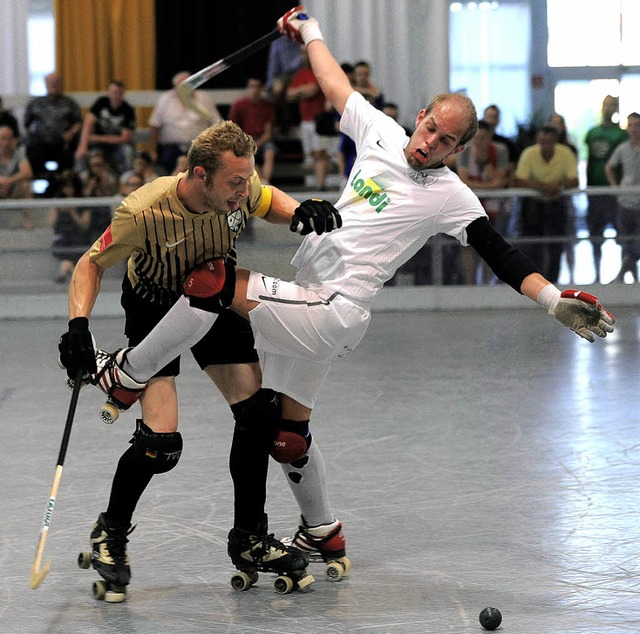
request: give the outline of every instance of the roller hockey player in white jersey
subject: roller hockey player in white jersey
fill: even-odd
[[[292,542],[297,546],[326,560],[328,549],[345,540],[330,507],[323,458],[308,428],[316,398],[333,362],[355,350],[364,335],[370,319],[372,301],[388,279],[433,236],[442,232],[475,249],[502,281],[541,306],[560,323],[591,343],[614,331],[615,319],[592,294],[576,290],[561,291],[544,278],[531,260],[507,243],[491,225],[477,196],[443,163],[447,157],[460,152],[477,131],[477,115],[472,102],[464,95],[447,93],[436,96],[417,116],[411,137],[392,119],[373,107],[354,88],[325,44],[319,24],[298,6],[277,22],[282,33],[306,45],[311,66],[326,97],[341,115],[340,128],[356,142],[357,156],[348,181],[336,205],[344,221],[340,231],[306,237],[292,261],[297,271],[294,282],[286,282],[266,275],[237,268],[233,281],[220,266],[209,271],[209,288],[224,288],[221,294],[211,291],[205,310],[193,310],[194,298],[189,288],[149,336],[136,347],[128,350],[118,367],[134,380],[143,383],[162,364],[197,341],[221,313],[220,296],[233,294],[231,309],[250,321],[262,359],[263,386],[280,394],[282,418],[270,454],[281,463],[302,513],[302,523]]]

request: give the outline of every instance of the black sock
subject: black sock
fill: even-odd
[[[129,448],[120,458],[113,481],[108,508],[105,514],[109,524],[120,526],[130,525],[136,505],[153,476],[151,472],[140,465],[139,459],[136,459],[133,446]]]
[[[273,428],[267,416],[261,417],[257,411],[255,420],[249,421],[242,414],[242,410],[246,411],[247,400],[230,407],[236,419],[229,461],[229,466],[234,486],[234,527],[252,532],[256,532],[263,521],[265,511],[266,487],[271,444],[273,436]]]

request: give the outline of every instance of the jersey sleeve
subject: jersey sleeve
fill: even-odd
[[[271,206],[272,196],[272,191],[270,187],[262,185],[256,172],[250,182],[249,207],[249,213],[254,216],[262,218],[269,212]]]
[[[91,261],[99,266],[103,270],[109,268],[126,259],[138,248],[142,246],[142,237],[135,221],[135,217],[127,205],[123,202],[116,210],[110,225],[91,247],[89,256]]]

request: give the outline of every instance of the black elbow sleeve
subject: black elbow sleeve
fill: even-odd
[[[466,227],[469,244],[489,266],[499,279],[508,284],[519,293],[523,281],[529,274],[541,272],[531,259],[508,243],[491,225],[487,218],[478,218]]]

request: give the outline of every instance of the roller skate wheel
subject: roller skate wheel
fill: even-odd
[[[293,580],[289,577],[285,576],[280,576],[276,578],[274,584],[275,592],[282,595],[290,593],[294,589],[294,584]]]
[[[338,561],[327,563],[326,568],[326,576],[332,581],[340,581],[346,571],[342,563]]]
[[[126,601],[126,586],[122,586],[112,585],[109,584],[109,589],[105,592],[104,601],[110,603],[118,603]]]
[[[314,583],[315,579],[311,574],[308,574],[298,580],[297,584],[297,588],[298,590],[302,590]]]
[[[102,421],[107,424],[113,424],[118,419],[120,414],[119,410],[116,406],[111,403],[107,402],[100,410],[99,414]]]
[[[350,572],[351,568],[351,562],[349,558],[348,557],[344,557],[339,560],[342,564],[344,568],[344,574],[348,574]]]
[[[107,590],[107,583],[103,580],[93,581],[92,591],[93,597],[97,600],[104,600]]]
[[[248,589],[257,582],[258,578],[258,573],[256,572],[249,573],[242,571],[233,575],[230,581],[231,585],[234,590],[240,591],[244,591]]]
[[[87,551],[83,551],[79,553],[77,562],[79,567],[82,569],[89,569],[91,564],[91,553]]]

